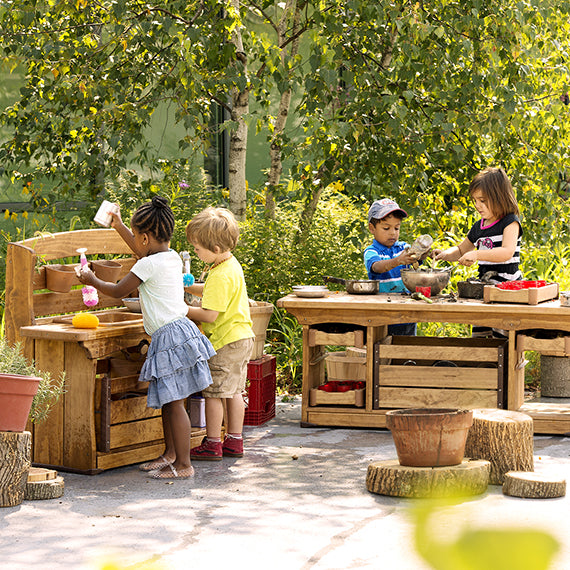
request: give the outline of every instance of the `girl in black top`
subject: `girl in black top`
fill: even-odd
[[[489,167],[475,176],[469,187],[469,193],[482,220],[475,223],[464,240],[459,245],[443,250],[434,250],[434,259],[439,260],[456,261],[466,266],[470,266],[475,262],[479,263],[479,279],[490,270],[498,273],[494,279],[498,282],[523,279],[519,268],[520,260],[520,245],[522,233],[517,202],[509,179],[503,169]]]

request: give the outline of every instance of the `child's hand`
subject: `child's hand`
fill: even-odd
[[[472,265],[473,265],[473,263],[477,261],[477,250],[472,250],[474,251],[469,251],[459,258],[458,263],[464,265],[468,267]]]
[[[429,257],[432,259],[438,259],[439,254],[440,254],[444,251],[441,249],[437,248],[435,249],[431,249],[428,253]]]
[[[415,255],[411,253],[409,248],[408,248],[401,252],[401,254],[396,258],[398,261],[399,265],[409,265],[413,263],[418,261]]]
[[[111,227],[115,228],[116,227],[122,224],[122,220],[120,212],[120,208],[118,204],[112,204],[117,208],[114,210],[110,210],[109,213],[112,219],[111,223]]]
[[[76,267],[75,269],[77,277],[80,282],[85,285],[94,285],[95,275],[89,268],[85,266],[86,267]]]
[[[447,250],[434,250],[434,256],[433,258],[438,261],[440,260],[444,260],[444,261],[448,260],[448,254]]]

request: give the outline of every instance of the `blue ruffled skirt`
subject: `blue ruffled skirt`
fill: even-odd
[[[208,361],[210,357],[216,354],[210,341],[204,336],[190,319],[182,318],[167,324],[156,331],[152,336],[147,356],[140,373],[139,382],[150,382],[148,389],[147,402],[148,407],[158,409],[170,402],[183,399],[209,386],[212,382]]]

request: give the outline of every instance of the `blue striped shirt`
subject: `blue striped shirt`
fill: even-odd
[[[383,261],[397,257],[405,249],[409,247],[408,243],[401,241],[397,241],[392,247],[388,247],[379,243],[379,242],[373,239],[373,243],[364,250],[364,260],[369,279],[380,281],[379,288],[379,292],[400,292],[407,293],[408,291],[404,286],[401,279],[400,272],[404,265],[400,265],[386,272],[380,274],[372,271],[372,265],[378,261]]]

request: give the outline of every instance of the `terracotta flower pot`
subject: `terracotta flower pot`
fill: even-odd
[[[33,399],[37,392],[40,381],[38,377],[1,373],[0,376],[0,431],[14,431],[19,432],[25,430]]]
[[[80,283],[79,282],[76,275],[74,266],[62,265],[45,265],[46,275],[46,287],[52,291],[66,293],[71,290],[72,285]]]
[[[460,464],[463,460],[467,435],[473,421],[473,410],[444,409],[435,409],[424,408],[418,409],[393,410],[386,413],[386,426],[392,433],[400,464],[404,466],[419,467],[434,467],[456,465]]]
[[[95,260],[91,262],[91,267],[96,276],[100,279],[107,282],[112,282],[114,283],[118,280],[122,265],[120,263],[110,260]]]

